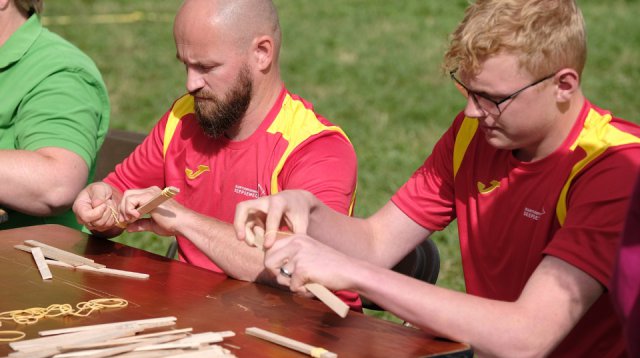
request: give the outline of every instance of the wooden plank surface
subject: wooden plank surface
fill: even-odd
[[[469,345],[432,338],[421,331],[353,312],[343,319],[339,317],[319,301],[295,295],[289,292],[262,285],[229,279],[225,276],[106,240],[90,237],[80,232],[56,225],[45,225],[26,228],[0,231],[0,312],[65,303],[75,304],[97,298],[118,297],[130,301],[127,307],[102,310],[87,317],[45,318],[33,325],[18,325],[10,321],[2,321],[2,330],[18,330],[26,333],[26,339],[37,338],[39,331],[72,327],[169,316],[177,317],[176,328],[193,328],[194,333],[213,331],[233,331],[236,335],[225,339],[222,345],[238,357],[300,357],[300,353],[245,334],[246,327],[258,327],[318,347],[322,347],[342,357],[418,357],[469,353]],[[149,273],[151,278],[144,280],[104,275],[58,267],[50,267],[54,278],[43,282],[30,254],[12,248],[30,238],[89,258],[115,269]],[[12,351],[7,343],[0,343],[0,357]]]

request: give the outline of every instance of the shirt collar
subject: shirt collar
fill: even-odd
[[[42,31],[42,27],[39,16],[34,14],[19,28],[12,34],[9,38],[0,48],[0,69],[3,69],[20,60],[36,40]]]

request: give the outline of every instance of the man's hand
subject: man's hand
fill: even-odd
[[[242,202],[237,205],[234,221],[234,226],[238,240],[246,240],[246,227],[254,227],[256,222],[265,222],[265,237],[264,248],[267,249],[271,247],[275,241],[277,231],[285,224],[293,233],[300,234],[306,234],[309,224],[311,211],[316,207],[318,200],[309,192],[302,190],[286,190],[282,192],[274,195],[252,200]]]
[[[154,209],[150,212],[151,218],[145,218],[141,219],[141,214],[138,210],[141,206],[159,195],[163,191],[159,187],[155,186],[144,189],[137,189],[127,190],[124,194],[119,206],[119,210],[127,227],[127,232],[151,231],[162,236],[173,236],[179,234],[178,229],[180,220],[184,220],[190,211],[185,208],[173,199],[169,199]]]
[[[74,203],[72,208],[79,223],[86,226],[90,231],[104,232],[113,229],[118,220],[117,204],[114,199],[115,191],[111,186],[103,182],[97,182],[89,185],[79,193]]]
[[[312,282],[323,285],[332,290],[353,289],[354,285],[352,279],[362,263],[358,260],[348,256],[305,235],[292,235],[279,238],[269,250],[265,252],[264,266],[277,278],[277,282],[282,285],[289,286],[292,292],[307,293],[305,285]]]

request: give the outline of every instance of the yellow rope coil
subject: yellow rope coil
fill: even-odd
[[[121,225],[121,223],[118,218],[118,213],[116,209],[110,206],[106,206],[110,209],[111,213],[111,216],[114,220],[116,225],[119,226]]]
[[[128,306],[128,301],[120,298],[100,298],[84,302],[79,302],[75,308],[69,304],[53,304],[45,308],[37,307],[20,310],[13,310],[0,313],[0,320],[13,320],[15,323],[28,325],[37,323],[41,318],[46,317],[73,316],[85,317],[98,310],[106,308],[119,308]],[[17,331],[0,331],[0,341],[7,342],[18,340],[24,338],[24,333]],[[2,335],[12,335],[17,333],[18,337],[2,338]]]
[[[10,342],[14,341],[19,340],[25,337],[26,335],[25,333],[20,331],[9,330],[7,331],[0,331],[0,342]]]

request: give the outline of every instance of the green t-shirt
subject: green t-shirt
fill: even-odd
[[[58,147],[72,151],[84,159],[90,169],[88,182],[92,182],[97,154],[108,129],[110,107],[106,87],[96,66],[90,58],[77,48],[59,36],[43,28],[37,15],[32,15],[0,48],[0,150],[35,150],[45,147]],[[54,217],[33,217],[5,208],[9,215],[9,220],[0,225],[0,229],[50,223],[56,223],[75,228],[81,228],[71,210]]]

